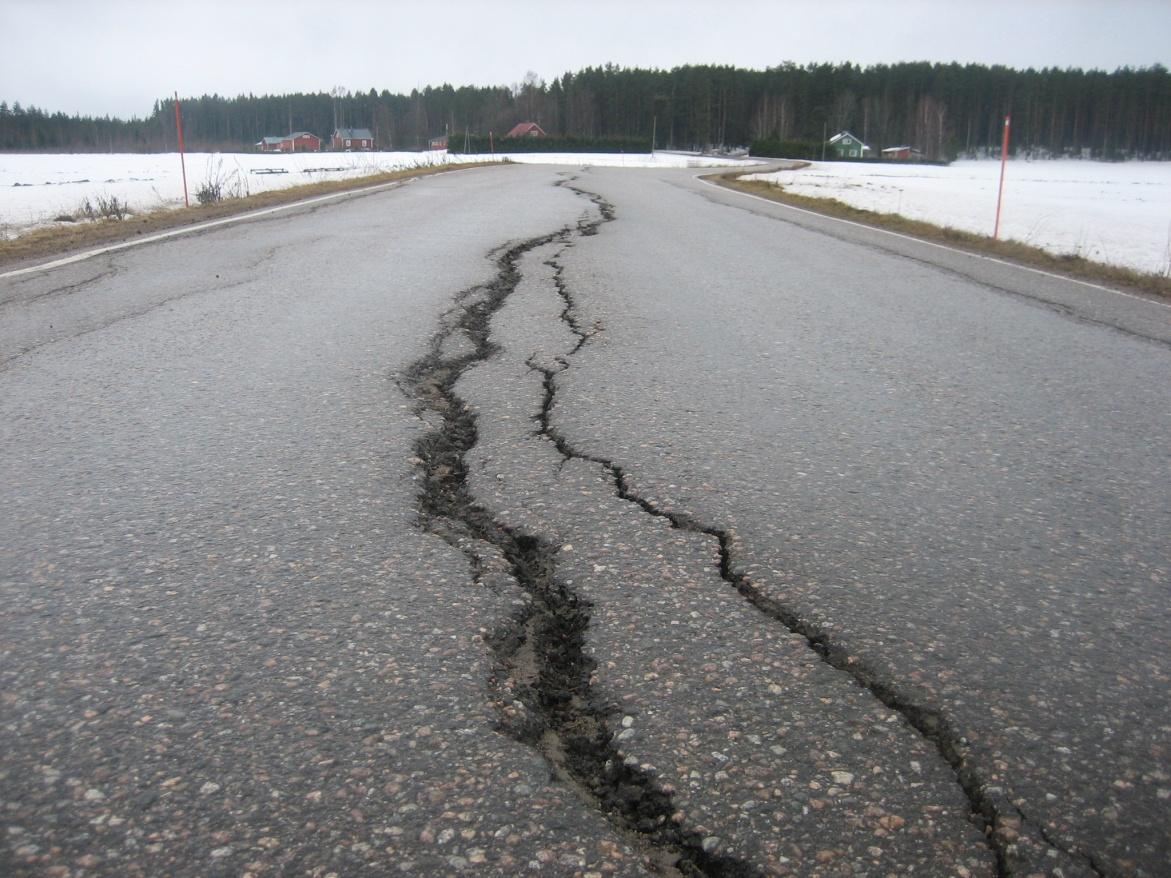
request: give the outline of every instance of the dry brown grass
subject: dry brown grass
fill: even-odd
[[[359,190],[395,181],[499,163],[461,163],[428,168],[416,168],[384,173],[342,181],[324,181],[236,198],[229,198],[214,204],[132,214],[123,220],[109,219],[86,221],[37,229],[10,240],[0,241],[0,269],[122,242],[143,236],[270,207],[292,203],[317,196],[338,192]]]
[[[713,175],[709,178],[726,187],[823,214],[949,246],[972,253],[989,256],[1071,278],[1135,292],[1171,298],[1171,277],[1092,261],[1073,254],[1059,255],[1019,242],[999,240],[949,227],[943,227],[901,216],[856,208],[835,199],[801,196],[786,192],[781,186],[761,181],[745,181],[738,178],[744,171]]]

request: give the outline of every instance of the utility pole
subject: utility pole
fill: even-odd
[[[344,95],[345,91],[344,87],[339,85],[333,87],[330,93],[333,99],[333,125],[335,134],[339,129],[338,99]]]
[[[189,207],[189,200],[187,182],[185,167],[184,146],[180,105],[178,95],[176,90],[174,97],[174,103],[176,123],[177,141],[181,162],[182,176],[184,192],[185,207]]]
[[[1010,117],[1006,115],[1004,119],[1000,175],[995,222],[994,227],[993,240],[998,239],[1006,161],[1009,141],[1010,127]]]

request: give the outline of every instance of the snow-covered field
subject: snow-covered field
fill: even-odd
[[[1076,254],[1092,260],[1125,266],[1152,273],[1171,274],[1171,163],[1147,162],[1109,163],[1073,160],[1012,160],[1006,169],[1000,235],[1060,254]],[[815,163],[801,170],[751,175],[745,178],[775,181],[794,194],[836,199],[859,208],[903,215],[910,218],[991,236],[994,226],[1000,163],[994,160],[958,161],[947,167],[837,163]]]
[[[0,154],[0,236],[13,236],[32,228],[51,223],[56,216],[76,213],[85,201],[116,197],[136,211],[179,207],[183,202],[182,170],[178,153],[164,154]],[[619,155],[595,154],[498,154],[494,156],[465,156],[436,152],[379,152],[373,153],[223,154],[194,153],[186,155],[186,171],[191,203],[196,204],[195,192],[207,182],[220,182],[225,194],[251,194],[325,180],[351,179],[393,170],[471,161],[505,160],[526,163],[644,167],[705,167],[739,163],[722,159],[668,153]]]

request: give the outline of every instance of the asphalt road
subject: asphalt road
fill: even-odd
[[[1161,875],[1171,867],[1170,530],[1171,308],[820,218],[712,188],[689,173],[515,166],[456,173],[0,281],[0,873],[7,875],[695,874],[730,875]]]

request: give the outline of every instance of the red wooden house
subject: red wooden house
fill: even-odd
[[[331,142],[331,148],[343,150],[374,150],[374,137],[370,129],[360,128],[339,128],[334,131]]]
[[[507,138],[532,137],[543,137],[547,136],[543,129],[535,122],[522,122],[513,127],[505,136]]]

